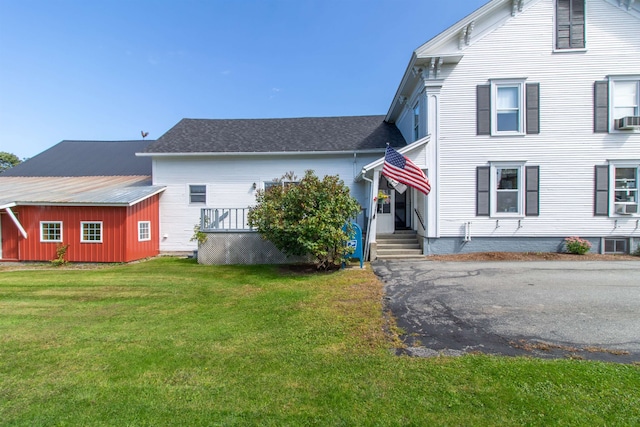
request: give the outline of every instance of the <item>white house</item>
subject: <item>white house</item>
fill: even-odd
[[[598,252],[630,252],[640,243],[640,212],[637,192],[640,167],[640,3],[627,0],[493,0],[414,51],[385,120],[395,124],[409,143],[425,141],[424,148],[413,150],[412,156],[427,169],[433,191],[425,200],[424,254],[488,251],[555,251],[562,248],[563,238],[576,235],[590,240]],[[364,168],[362,176],[376,179],[381,161]]]
[[[290,170],[301,177],[305,169],[314,169],[318,175],[339,174],[365,209],[361,218],[373,258],[382,254],[380,237],[406,228],[416,231],[422,254],[488,251],[558,251],[567,236],[589,238],[597,252],[630,252],[640,241],[640,211],[638,191],[640,161],[640,3],[629,0],[493,0],[414,51],[386,116],[253,120],[183,120],[140,154],[153,158],[153,184],[167,187],[161,199],[161,251],[181,251],[196,248],[189,239],[203,208],[230,208],[234,211],[211,212],[222,228],[254,200],[255,191]],[[433,190],[427,197],[411,189],[400,194],[381,175],[385,143],[389,143],[427,172]],[[228,227],[242,228],[242,216]]]
[[[240,257],[252,257],[259,240],[253,239],[246,223],[247,208],[255,203],[256,191],[264,188],[287,173],[291,173],[290,179],[302,178],[306,170],[312,169],[320,177],[327,175],[339,175],[364,208],[357,220],[363,228],[367,225],[369,198],[369,184],[365,181],[355,182],[363,166],[383,156],[387,143],[395,147],[404,147],[406,142],[395,125],[387,123],[382,116],[371,116],[275,119],[214,120],[204,119],[186,119],[182,120],[138,155],[152,156],[153,182],[166,188],[161,200],[160,213],[160,251],[169,252],[189,251],[196,248],[196,242],[190,241],[195,224],[199,224],[203,215],[211,221],[210,227],[219,233],[216,247],[231,246],[241,240],[242,247],[234,249]]]

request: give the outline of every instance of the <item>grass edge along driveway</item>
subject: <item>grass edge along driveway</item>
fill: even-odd
[[[0,272],[0,425],[50,425],[379,425],[640,425],[640,366],[569,360],[543,360],[475,355],[426,359],[394,356],[392,348],[399,344],[389,332],[382,306],[382,286],[370,270],[350,269],[332,273],[300,274],[274,266],[202,266],[189,259],[159,258],[145,262],[90,270],[52,269]]]

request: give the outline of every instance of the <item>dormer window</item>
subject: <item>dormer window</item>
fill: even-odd
[[[584,49],[586,45],[585,42],[585,0],[556,0],[556,43],[555,48],[559,50],[570,49]]]

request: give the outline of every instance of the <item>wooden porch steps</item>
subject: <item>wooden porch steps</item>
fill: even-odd
[[[411,230],[403,231],[397,231],[393,234],[380,234],[376,237],[377,245],[377,259],[423,259],[424,257],[415,231]]]

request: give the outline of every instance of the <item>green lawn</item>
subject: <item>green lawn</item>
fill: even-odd
[[[0,425],[111,425],[115,426],[162,425],[295,425],[414,425],[583,425],[640,426],[640,366],[570,360],[543,360],[472,355],[456,358],[419,359],[392,355],[393,340],[385,331],[381,285],[369,270],[352,269],[328,274],[306,275],[281,272],[277,267],[202,266],[186,259],[162,258],[140,263],[89,270],[70,269],[0,272]]]

